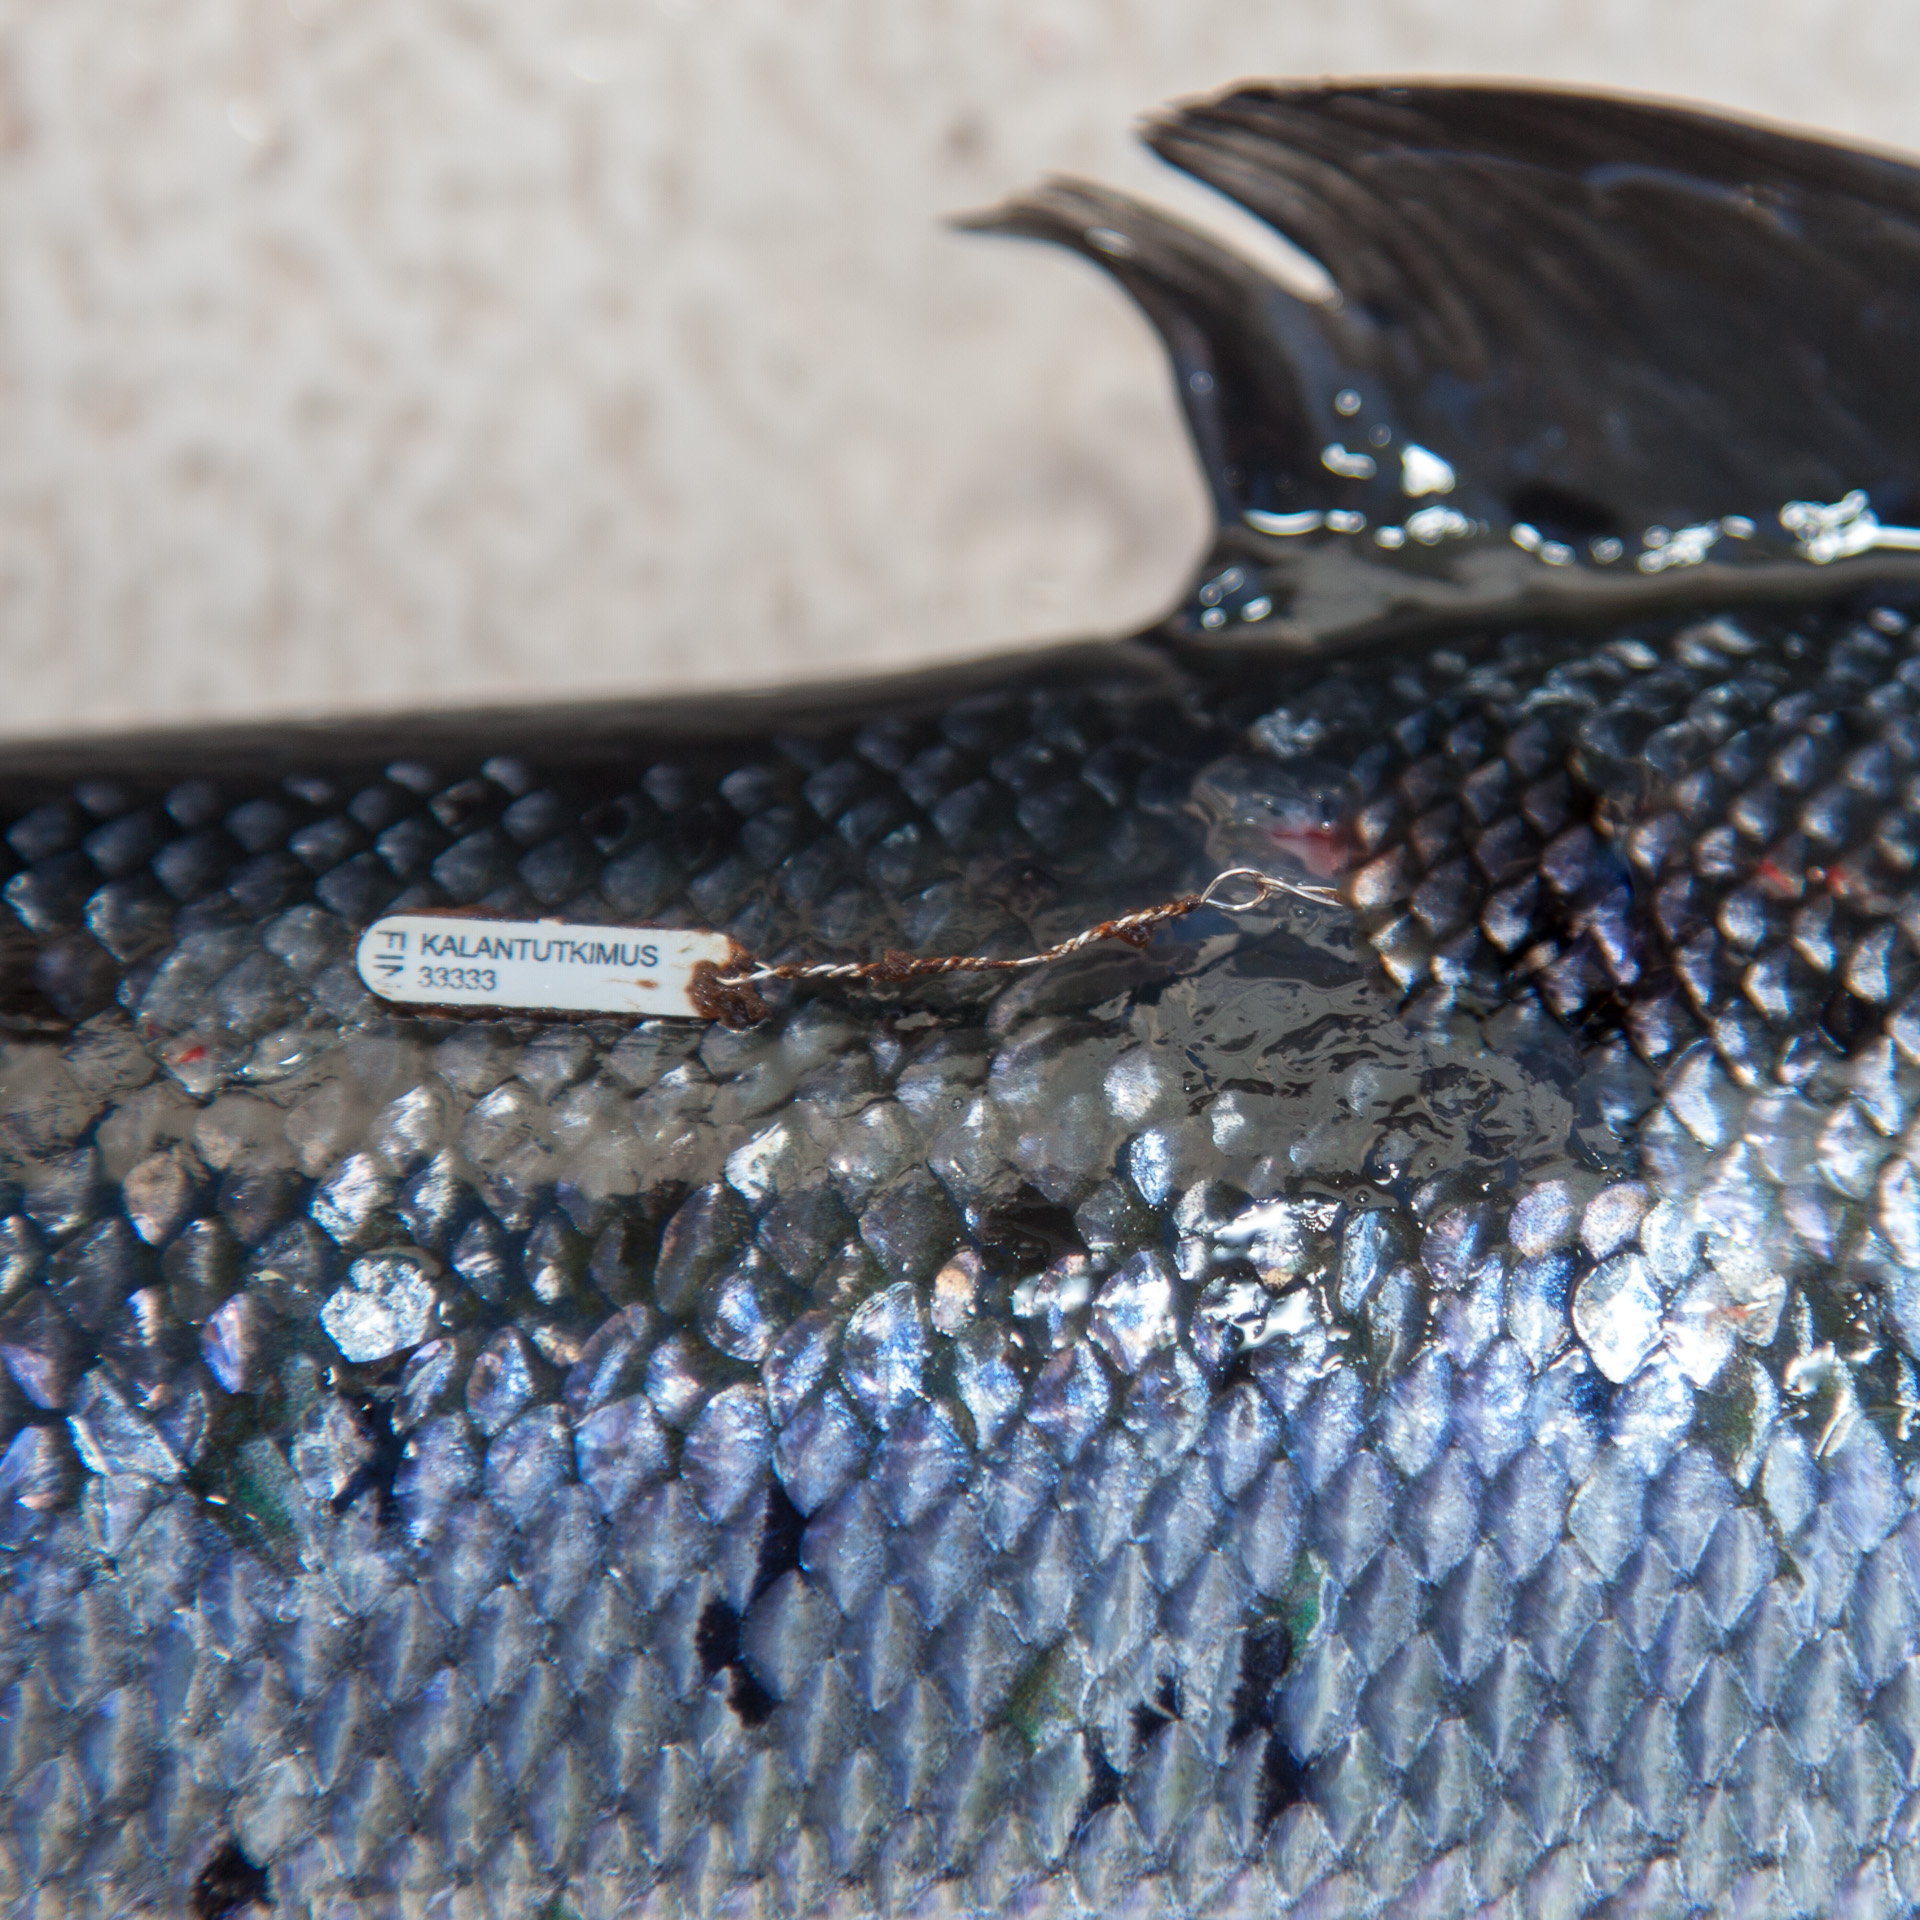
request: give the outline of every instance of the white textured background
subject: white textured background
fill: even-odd
[[[1179,183],[1129,146],[1135,113],[1243,75],[1408,72],[1535,76],[1685,94],[1897,145],[1920,145],[1920,40],[1913,0],[539,0],[0,0],[0,731],[15,735],[164,721],[734,685],[910,662],[1145,621],[1175,592],[1202,537],[1201,506],[1151,339],[1089,267],[1040,249],[947,234],[940,218],[1064,169],[1175,199]]]

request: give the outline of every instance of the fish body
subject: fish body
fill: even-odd
[[[1167,331],[1223,511],[1221,549],[1164,631],[920,680],[756,700],[15,750],[0,773],[9,914],[0,977],[0,1895],[20,1914],[1332,1913],[1892,1912],[1918,1901],[1920,1321],[1920,633],[1899,555],[1900,393],[1879,426],[1810,377],[1736,406],[1707,362],[1600,364],[1620,418],[1555,467],[1553,369],[1504,361],[1459,310],[1431,353],[1361,275],[1343,318],[1296,314],[1202,252],[1136,210],[1057,187],[1006,223],[1076,219]],[[1164,129],[1310,237],[1327,198],[1442,309],[1411,237],[1366,219],[1368,171],[1455,159],[1510,182],[1523,133],[1566,253],[1597,245],[1569,196],[1673,191],[1717,218],[1736,162],[1778,245],[1803,245],[1780,177],[1852,198],[1828,228],[1897,257],[1905,170],[1670,111],[1468,89],[1235,95]],[[767,983],[757,1024],[401,1009],[367,992],[354,942],[383,913],[715,931],[767,962],[1029,952],[1234,866],[1339,884],[1344,902],[1213,913],[1026,974],[845,987]],[[1402,456],[1395,487],[1458,476],[1459,542],[1351,543],[1391,525],[1350,441],[1328,466],[1300,392]],[[1730,409],[1715,459],[1644,492],[1666,430],[1710,388]],[[1855,551],[1822,559],[1757,492],[1824,491]],[[1696,561],[1610,570],[1713,512]],[[1481,469],[1434,422],[1466,394],[1492,449]],[[1601,235],[1627,265],[1636,232],[1681,245],[1643,203]],[[1289,341],[1298,392],[1260,354]]]

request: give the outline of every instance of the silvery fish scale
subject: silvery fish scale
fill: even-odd
[[[1297,553],[1237,515],[1185,613],[1155,635],[942,678],[705,710],[648,708],[14,751],[0,781],[9,861],[0,1116],[0,1899],[21,1915],[1248,1914],[1891,1913],[1920,1900],[1919,1484],[1920,991],[1920,630],[1888,553],[1608,572],[1592,497],[1538,472],[1586,559],[1521,554],[1523,619],[1463,607],[1489,576],[1473,555],[1418,576],[1454,613],[1410,622],[1389,542],[1358,585],[1337,527]],[[428,1017],[381,1007],[351,967],[355,935],[387,910],[715,928],[767,958],[1027,950],[1241,863],[1339,877],[1350,907],[1215,915],[1030,976],[889,990],[772,988],[759,1026]],[[1241,95],[1161,133],[1282,109],[1303,125],[1427,95]],[[1304,644],[1294,630],[1331,569],[1375,628]],[[1165,232],[1105,200],[1100,247],[1145,273]],[[1466,98],[1494,130],[1535,96],[1431,90],[1436,126]],[[1594,102],[1650,140],[1706,137],[1685,116]],[[1223,456],[1208,469],[1224,499],[1255,470]],[[1388,139],[1363,113],[1351,181]]]

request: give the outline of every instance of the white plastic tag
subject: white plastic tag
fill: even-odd
[[[728,936],[707,932],[572,924],[549,920],[518,922],[460,915],[398,914],[379,919],[362,934],[356,952],[357,971],[368,988],[383,999],[404,1004],[698,1018],[711,1016],[693,997],[694,969],[702,963],[722,968],[743,957]]]

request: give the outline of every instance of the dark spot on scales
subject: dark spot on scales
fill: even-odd
[[[1088,1740],[1089,1786],[1078,1817],[1077,1825],[1083,1825],[1093,1814],[1118,1801],[1123,1783],[1121,1774],[1114,1768],[1107,1756],[1101,1738],[1096,1734]]]
[[[386,1523],[398,1512],[393,1485],[405,1458],[405,1439],[393,1429],[391,1403],[382,1397],[371,1395],[354,1399],[373,1438],[373,1451],[329,1504],[335,1514],[344,1513],[369,1492],[375,1496],[379,1520]]]
[[[736,1664],[733,1669],[729,1695],[730,1703],[743,1723],[751,1728],[763,1725],[771,1716],[777,1703],[743,1664]]]
[[[1153,1700],[1138,1702],[1132,1710],[1131,1719],[1137,1742],[1145,1744],[1162,1728],[1180,1717],[1174,1681],[1169,1675],[1163,1679]]]
[[[1240,1678],[1233,1697],[1230,1742],[1237,1743],[1257,1730],[1273,1727],[1274,1692],[1292,1662],[1292,1644],[1289,1629],[1280,1622],[1249,1631],[1243,1642]]]
[[[194,1920],[222,1920],[243,1914],[251,1907],[271,1904],[267,1870],[252,1863],[233,1839],[225,1841],[204,1867],[192,1890],[190,1909]]]
[[[983,1213],[973,1236],[982,1249],[1001,1254],[1011,1266],[1045,1267],[1065,1253],[1085,1251],[1071,1210],[1046,1198],[1031,1186],[1023,1186],[1013,1198]]]
[[[725,1671],[730,1674],[729,1701],[740,1718],[748,1727],[764,1724],[778,1704],[747,1667],[739,1645],[743,1615],[717,1597],[705,1607],[696,1625],[695,1646],[704,1673],[709,1679]],[[754,1598],[799,1564],[800,1541],[806,1522],[781,1489],[775,1488],[768,1496],[753,1591]]]
[[[753,1589],[755,1598],[785,1574],[799,1567],[801,1542],[807,1521],[777,1484],[768,1495]]]
[[[1882,1018],[1882,1009],[1841,987],[1835,991],[1820,1013],[1819,1025],[1842,1052],[1850,1054],[1857,1044],[1877,1032]]]
[[[696,1626],[696,1648],[704,1674],[711,1678],[724,1671],[730,1673],[729,1701],[743,1723],[749,1726],[760,1726],[769,1718],[777,1704],[746,1667],[740,1651],[741,1615],[723,1601],[716,1598],[705,1607]]]
[[[704,1608],[696,1627],[695,1644],[704,1674],[710,1678],[733,1665],[739,1658],[740,1615],[722,1601],[715,1598]]]
[[[1261,1825],[1270,1824],[1282,1811],[1304,1798],[1305,1776],[1299,1763],[1278,1733],[1268,1737],[1260,1781],[1259,1818]]]
[[[1232,1700],[1231,1744],[1256,1736],[1264,1736],[1265,1749],[1261,1764],[1258,1817],[1263,1826],[1304,1796],[1305,1780],[1300,1763],[1275,1727],[1275,1695],[1292,1662],[1293,1647],[1291,1631],[1284,1623],[1273,1622],[1249,1631],[1242,1644],[1241,1675]]]

